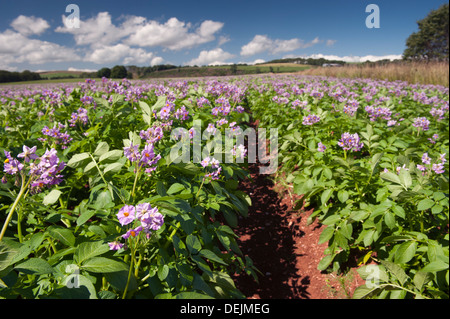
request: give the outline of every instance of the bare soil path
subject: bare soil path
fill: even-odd
[[[324,226],[320,225],[317,221],[308,226],[306,222],[311,211],[293,211],[295,199],[278,185],[274,185],[269,176],[259,174],[259,164],[249,164],[251,177],[240,184],[240,189],[246,192],[252,198],[252,205],[249,209],[248,217],[239,219],[239,225],[235,232],[239,236],[238,243],[244,254],[250,257],[259,271],[259,283],[246,274],[235,275],[234,279],[237,287],[247,298],[254,299],[329,299],[350,298],[355,288],[364,283],[354,268],[348,274],[341,276],[321,272],[316,268],[328,244],[318,245],[319,237]]]

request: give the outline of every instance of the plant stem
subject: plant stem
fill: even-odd
[[[128,274],[127,281],[123,294],[122,299],[125,299],[126,297],[129,285],[132,272],[133,268],[133,265],[135,257],[135,247],[132,247],[132,245],[130,245],[131,252],[131,256],[129,272]]]
[[[1,241],[6,231],[8,225],[11,219],[16,208],[27,188],[31,180],[31,177],[30,179],[26,184],[25,182],[25,176],[21,175],[22,181],[21,188],[14,202],[6,219],[0,234],[0,241]]]

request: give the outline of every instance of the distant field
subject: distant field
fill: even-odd
[[[414,84],[416,83],[449,86],[449,62],[435,62],[421,63],[417,62],[415,63],[393,63],[385,65],[371,65],[353,64],[342,67],[321,67],[306,69],[299,73],[306,75],[315,75],[336,77],[343,78],[368,78],[391,81],[405,81]]]

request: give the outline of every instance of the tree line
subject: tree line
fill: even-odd
[[[14,72],[4,70],[0,70],[0,83],[12,82],[27,81],[40,80],[41,78],[39,74],[35,72],[32,72],[28,70],[25,70],[21,72],[17,72],[13,71]]]

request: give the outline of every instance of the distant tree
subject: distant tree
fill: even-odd
[[[101,78],[103,77],[110,78],[111,76],[111,69],[110,69],[106,67],[104,67],[97,71],[97,77]]]
[[[449,58],[449,3],[443,5],[436,10],[431,11],[425,18],[417,22],[419,30],[410,35],[406,41],[406,48],[403,54],[403,59],[417,59],[444,60]]]
[[[234,64],[230,66],[230,70],[233,75],[236,75],[237,73],[237,66],[238,65]]]
[[[110,77],[113,78],[118,79],[122,79],[127,77],[127,71],[125,67],[123,66],[115,65],[111,70],[111,72]]]

